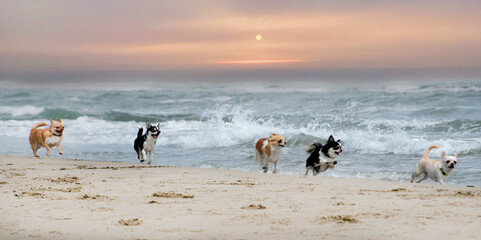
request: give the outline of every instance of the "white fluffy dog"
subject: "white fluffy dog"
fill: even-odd
[[[419,183],[422,181],[427,179],[428,177],[437,182],[443,185],[446,185],[446,180],[449,175],[453,170],[457,163],[457,153],[453,156],[446,156],[446,154],[443,150],[442,155],[442,161],[437,161],[429,158],[429,152],[434,148],[438,149],[438,145],[432,144],[434,145],[429,146],[424,155],[419,161],[416,166],[415,170],[412,174],[411,183],[415,181],[413,180],[418,177],[424,173],[423,178],[415,182]]]

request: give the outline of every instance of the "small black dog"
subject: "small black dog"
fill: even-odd
[[[308,175],[309,170],[312,169],[314,176],[321,172],[325,171],[329,168],[334,168],[337,163],[338,162],[333,159],[338,156],[342,151],[340,140],[335,141],[333,136],[331,135],[325,145],[323,145],[320,143],[315,143],[308,147],[306,150],[307,153],[311,155],[306,159],[306,171],[305,175]]]
[[[146,152],[150,154],[150,159],[148,163],[148,165],[152,163],[154,148],[158,137],[161,132],[159,129],[160,125],[160,123],[156,126],[152,126],[147,120],[146,125],[146,130],[147,128],[145,135],[142,135],[143,131],[143,128],[139,126],[137,137],[134,142],[134,148],[137,153],[139,161],[142,162],[146,161],[147,156]]]

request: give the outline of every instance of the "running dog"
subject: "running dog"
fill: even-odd
[[[56,146],[60,155],[63,155],[63,152],[61,150],[61,142],[64,136],[63,137],[64,126],[60,118],[58,122],[54,122],[51,117],[50,119],[51,124],[48,128],[42,129],[38,129],[38,127],[46,126],[48,124],[41,122],[43,123],[38,123],[33,126],[30,133],[29,137],[29,141],[35,157],[39,157],[37,150],[43,147],[47,149],[47,156],[51,156],[51,152],[50,148],[54,147]]]
[[[278,170],[278,164],[282,150],[286,143],[284,138],[278,134],[274,133],[268,137],[270,138],[263,138],[258,140],[255,147],[256,149],[256,154],[254,162],[259,162],[265,174],[266,172],[267,174],[269,161],[275,164],[275,167],[272,173],[276,174]]]
[[[427,179],[428,177],[442,185],[446,185],[446,180],[449,175],[454,169],[457,163],[457,153],[453,156],[446,156],[446,152],[442,151],[442,161],[437,161],[429,158],[430,151],[434,148],[438,149],[438,145],[432,144],[434,145],[429,146],[425,152],[423,157],[419,160],[414,171],[412,172],[411,183],[413,183],[415,179],[424,173],[423,178],[415,182],[419,183],[422,181]]]
[[[337,163],[334,159],[342,152],[341,140],[335,141],[334,137],[331,135],[327,141],[325,145],[323,145],[320,143],[315,143],[306,148],[306,152],[311,155],[306,159],[306,171],[305,175],[308,175],[310,169],[312,169],[314,177],[320,172],[324,172],[329,168],[334,168]]]
[[[153,159],[154,148],[159,135],[162,132],[158,129],[160,128],[160,123],[156,126],[152,126],[147,120],[146,125],[146,132],[143,136],[142,134],[143,132],[143,128],[139,126],[137,137],[134,142],[134,148],[137,153],[138,158],[142,164],[147,158],[147,153],[149,153],[150,157],[150,159],[147,164],[151,164]]]

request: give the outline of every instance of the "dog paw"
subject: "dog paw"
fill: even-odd
[[[63,152],[59,152],[60,155],[63,155]]]

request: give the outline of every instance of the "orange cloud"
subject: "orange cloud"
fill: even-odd
[[[294,11],[273,11],[254,14],[231,11],[225,6],[216,8],[217,4],[213,4],[203,13],[198,13],[195,18],[179,19],[159,20],[152,16],[132,21],[110,19],[106,29],[93,29],[97,24],[91,23],[82,28],[67,26],[70,31],[87,31],[84,35],[75,32],[79,39],[70,37],[67,30],[61,31],[54,27],[42,29],[34,38],[23,35],[3,35],[0,47],[0,68],[26,70],[59,69],[128,68],[140,68],[157,69],[218,67],[227,65],[231,68],[256,66],[263,67],[287,66],[318,68],[389,68],[480,67],[481,17],[469,11],[452,10],[451,6],[434,8],[405,3],[388,7],[352,8],[334,11],[307,8]],[[76,23],[91,21],[80,14]],[[263,36],[262,42],[255,39],[257,33]],[[61,26],[63,22],[55,21],[56,27]],[[43,36],[43,31],[53,31]],[[37,29],[32,27],[30,32]],[[122,25],[117,22],[127,23]]]

